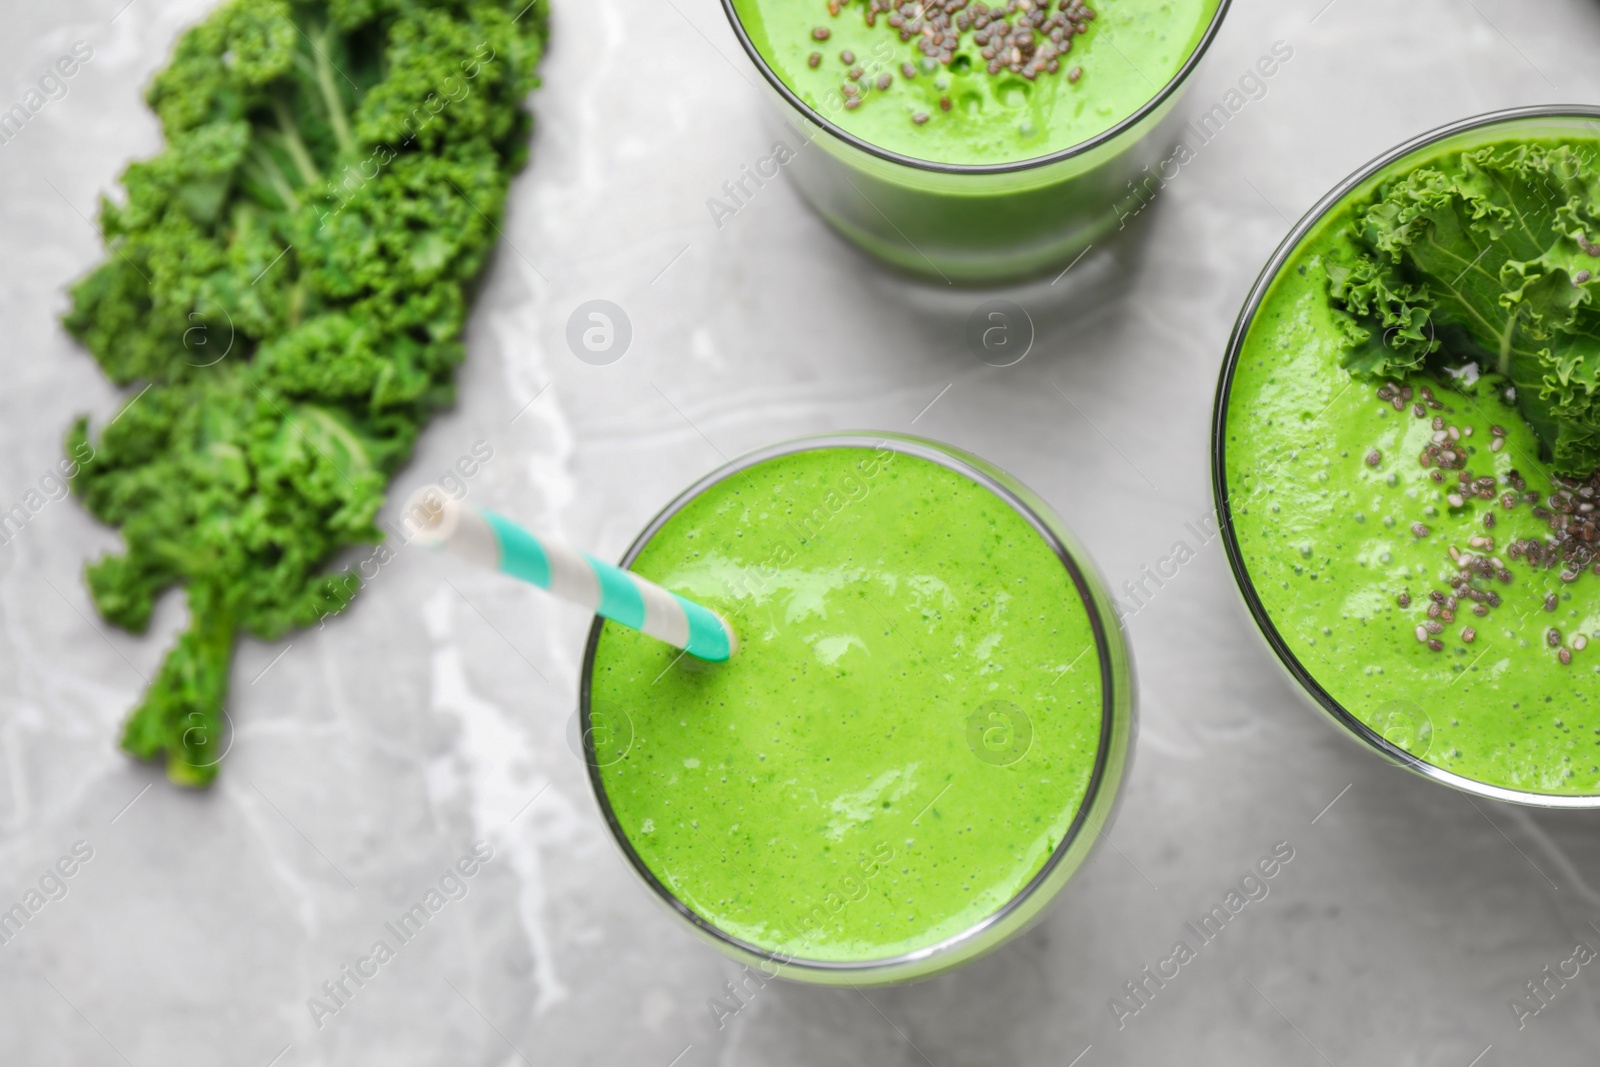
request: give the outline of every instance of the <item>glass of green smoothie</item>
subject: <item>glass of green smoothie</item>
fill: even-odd
[[[728,663],[711,665],[613,624],[597,624],[589,637],[581,685],[580,720],[590,778],[601,809],[631,868],[674,915],[720,950],[766,975],[824,984],[882,985],[946,971],[991,949],[1035,919],[1079,867],[1109,819],[1128,765],[1135,724],[1130,656],[1103,585],[1059,519],[1025,487],[978,458],[933,442],[899,435],[854,434],[797,440],[747,455],[693,485],[646,527],[625,556],[623,566],[719,613],[739,636],[739,650]]]
[[[909,273],[947,283],[996,284],[1060,269],[1125,225],[1130,201],[1139,205],[1161,184],[1156,170],[1170,155],[1177,125],[1169,119],[1187,81],[1218,30],[1231,0],[977,0],[722,0],[735,33],[775,94],[778,112],[800,138],[781,137],[772,155],[728,184],[710,206],[720,225],[767,179],[786,169],[804,198],[842,235],[871,254]]]
[[[1295,681],[1345,730],[1394,762],[1471,794],[1537,806],[1587,808],[1600,804],[1600,333],[1600,109],[1565,105],[1495,113],[1433,131],[1378,158],[1335,189],[1296,227],[1263,271],[1238,321],[1222,371],[1214,419],[1214,487],[1231,565],[1255,622]]]

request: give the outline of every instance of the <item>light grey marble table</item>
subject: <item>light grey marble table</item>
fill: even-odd
[[[568,738],[585,617],[488,574],[443,574],[437,560],[396,559],[343,620],[280,645],[244,644],[233,676],[234,747],[215,789],[184,793],[115,751],[115,732],[183,619],[179,598],[165,601],[149,638],[114,633],[93,616],[78,572],[116,539],[69,501],[49,504],[0,556],[0,905],[10,906],[77,846],[66,888],[0,949],[0,1063],[159,1066],[363,1064],[849,1065],[1374,1064],[1438,1067],[1594,1064],[1600,1030],[1591,966],[1520,1028],[1508,1002],[1600,933],[1600,816],[1553,815],[1481,804],[1379,763],[1303,706],[1247,622],[1215,541],[1128,622],[1142,681],[1142,733],[1120,820],[1041,926],[983,962],[927,983],[865,994],[769,984],[719,1020],[709,1005],[737,969],[672,923],[631,877],[607,836]],[[398,489],[430,481],[481,440],[495,455],[473,481],[476,497],[615,556],[656,508],[724,458],[789,435],[856,427],[918,431],[979,452],[1027,481],[1068,516],[1114,585],[1161,558],[1208,512],[1207,436],[1212,388],[1228,332],[1255,274],[1296,217],[1369,157],[1435,125],[1495,108],[1600,97],[1600,11],[1592,0],[1240,0],[1196,80],[1188,107],[1210,107],[1278,40],[1294,58],[1169,187],[1122,245],[1094,253],[1055,289],[1013,293],[1039,325],[1034,351],[1013,368],[986,367],[963,346],[960,325],[983,297],[891,279],[838,242],[779,182],[718,227],[706,199],[770,149],[754,78],[713,0],[558,0],[532,168],[514,186],[506,235],[472,322],[459,406],[431,427]],[[157,129],[138,92],[207,0],[80,1],[10,6],[0,38],[0,106],[8,106],[77,40],[94,56],[0,154],[0,507],[22,499],[58,461],[62,429],[80,411],[107,417],[119,398],[57,324],[66,286],[103,255],[89,216],[124,164],[158,149]],[[466,889],[337,1013],[314,1021],[306,1004],[479,839],[494,851]],[[1107,1005],[1279,841],[1295,853],[1270,890],[1122,1025]],[[568,315],[591,298],[625,308],[634,336],[625,358],[602,368],[579,362],[564,343]]]

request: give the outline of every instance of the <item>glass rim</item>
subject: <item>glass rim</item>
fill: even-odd
[[[879,159],[913,169],[935,173],[962,175],[1006,174],[1022,172],[1069,160],[1088,153],[1114,140],[1137,125],[1175,96],[1201,61],[1218,34],[1233,0],[1219,0],[1217,10],[1190,54],[1172,77],[1135,111],[1110,128],[1088,139],[1046,155],[1011,162],[988,164],[956,164],[922,159],[888,150],[847,131],[809,105],[773,71],[751,39],[735,9],[735,0],[722,0],[722,6],[735,34],[747,55],[772,88],[808,121],[842,142]]]
[[[842,974],[890,971],[948,954],[972,942],[1019,910],[1047,883],[1078,840],[1107,783],[1122,693],[1117,684],[1112,640],[1126,642],[1119,628],[1109,631],[1094,599],[1094,580],[1049,522],[1011,487],[1003,483],[962,450],[927,438],[897,433],[858,431],[802,436],[749,452],[719,467],[681,492],[646,525],[622,556],[619,566],[629,567],[657,533],[688,504],[710,488],[761,463],[788,455],[832,448],[874,448],[886,443],[896,451],[939,464],[980,484],[1022,515],[1058,556],[1088,614],[1099,662],[1102,699],[1100,734],[1093,768],[1073,819],[1042,867],[1006,903],[951,937],[898,955],[862,960],[822,960],[791,956],[733,936],[693,910],[659,879],[638,854],[615,815],[606,792],[589,727],[593,667],[604,620],[596,616],[588,636],[580,675],[579,726],[585,763],[591,787],[611,835],[636,875],[676,914],[706,936],[743,954],[778,964],[780,977],[784,969]],[[1132,700],[1133,682],[1129,674],[1127,698]],[[1112,801],[1121,782],[1112,782]]]
[[[1483,782],[1439,767],[1397,746],[1351,713],[1321,685],[1290,648],[1259,596],[1240,549],[1232,521],[1226,465],[1226,428],[1232,382],[1245,342],[1268,292],[1307,236],[1355,190],[1388,167],[1452,137],[1494,126],[1538,119],[1573,119],[1596,123],[1596,136],[1600,139],[1600,107],[1573,104],[1520,107],[1481,114],[1437,127],[1377,156],[1339,183],[1298,221],[1265,265],[1249,294],[1234,327],[1220,373],[1213,411],[1211,452],[1213,497],[1222,538],[1234,580],[1258,629],[1284,667],[1307,695],[1353,736],[1395,764],[1464,793],[1512,804],[1557,809],[1600,809],[1600,794],[1570,795],[1537,792]]]

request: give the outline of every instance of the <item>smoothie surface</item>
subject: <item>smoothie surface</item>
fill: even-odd
[[[864,0],[853,0],[831,16],[827,0],[734,0],[734,9],[754,45],[776,75],[816,112],[859,138],[888,151],[924,161],[971,165],[1024,161],[1068,149],[1116,126],[1152,100],[1188,61],[1215,15],[1220,0],[1101,0],[1088,6],[1094,15],[1057,60],[1057,72],[1040,71],[1031,79],[1004,67],[993,75],[972,29],[960,33],[948,65],[924,55],[916,41],[904,42],[884,13],[867,26]],[[1021,12],[1003,4],[989,5],[1014,23]],[[846,85],[855,89],[860,105],[846,108]],[[820,42],[812,34],[821,28],[829,35]],[[951,17],[974,14],[970,5]],[[814,52],[822,57],[816,67],[809,65]],[[911,64],[914,77],[905,77],[905,64]],[[876,87],[883,76],[890,80],[886,88]]]
[[[1504,376],[1418,372],[1404,379],[1406,394],[1385,398],[1374,392],[1386,384],[1341,366],[1341,329],[1328,295],[1347,224],[1380,186],[1427,164],[1450,179],[1461,174],[1461,141],[1444,151],[1432,147],[1396,163],[1332,210],[1300,244],[1274,280],[1245,337],[1228,394],[1225,475],[1239,552],[1256,596],[1294,657],[1334,701],[1395,744],[1431,764],[1481,783],[1547,795],[1600,796],[1600,578],[1588,572],[1563,582],[1561,566],[1537,568],[1518,558],[1515,543],[1544,540],[1551,528],[1534,510],[1561,488]],[[1519,138],[1490,126],[1479,145],[1508,149],[1527,144],[1577,144],[1571,137]],[[1529,212],[1522,221],[1545,240],[1555,221]],[[1469,572],[1475,594],[1449,599]],[[1426,452],[1432,447],[1465,469],[1445,468]],[[1556,288],[1575,291],[1588,277],[1580,274]],[[1463,472],[1482,493],[1464,491]]]
[[[713,485],[666,522],[635,561],[633,570],[724,614],[741,638],[732,661],[713,666],[608,622],[600,636],[590,682],[594,757],[612,815],[638,857],[660,883],[706,923],[759,949],[815,961],[885,960],[959,935],[1006,905],[1037,875],[1074,823],[1091,782],[1103,733],[1101,659],[1087,609],[1055,550],[1021,514],[981,484],[939,463],[891,449],[827,446],[769,459]]]

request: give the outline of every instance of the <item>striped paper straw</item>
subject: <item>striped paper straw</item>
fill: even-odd
[[[535,535],[496,512],[463,504],[447,496],[439,486],[427,486],[413,495],[404,513],[418,543],[446,549],[456,555],[536,585],[601,616],[661,640],[707,661],[724,662],[737,651],[737,639],[731,627],[717,614],[628,571]]]

